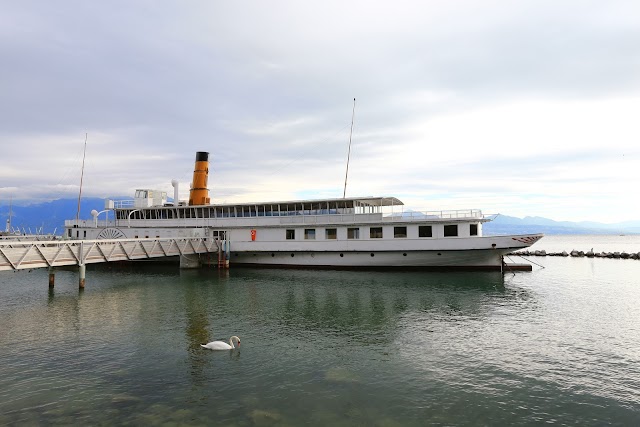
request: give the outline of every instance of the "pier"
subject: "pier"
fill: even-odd
[[[21,270],[39,268],[49,268],[49,286],[54,287],[54,280],[53,271],[54,267],[71,266],[78,266],[79,272],[79,286],[83,289],[85,282],[86,264],[122,261],[129,261],[178,256],[181,268],[193,268],[199,266],[199,255],[207,253],[217,253],[219,260],[225,256],[221,252],[224,248],[223,242],[215,239],[196,237],[186,238],[149,238],[127,239],[73,240],[40,241],[0,240],[0,271]]]

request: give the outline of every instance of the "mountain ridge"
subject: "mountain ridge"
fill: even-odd
[[[591,221],[557,221],[547,218],[536,216],[528,216],[521,218],[498,214],[491,222],[483,224],[483,229],[486,234],[536,233],[540,232],[547,234],[635,234],[640,233],[640,221],[627,221],[615,223],[603,223]]]

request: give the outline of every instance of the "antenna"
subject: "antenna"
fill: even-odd
[[[350,134],[349,141],[348,155],[346,168],[345,179],[344,189],[343,194],[343,198],[346,198],[346,193],[347,181],[349,165],[350,155],[352,136],[353,127],[354,121],[355,107],[355,103],[356,99],[354,97],[353,102],[353,106],[352,117]]]
[[[84,148],[82,166],[80,185],[78,201],[77,210],[76,221],[76,225],[78,225],[79,220],[80,206],[83,181],[84,168],[86,153],[86,149],[88,133],[85,133],[85,137]]]

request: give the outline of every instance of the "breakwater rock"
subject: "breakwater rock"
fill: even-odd
[[[547,252],[544,250],[539,250],[531,251],[527,250],[514,252],[512,255],[534,256],[544,256],[577,257],[600,258],[629,259],[640,260],[640,252],[636,253],[618,252],[594,252],[592,248],[591,250],[587,251],[572,250],[571,252],[564,251],[560,252]]]

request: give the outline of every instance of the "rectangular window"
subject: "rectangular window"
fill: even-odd
[[[305,229],[304,232],[304,239],[307,240],[315,240],[316,234],[316,230],[314,229]]]
[[[397,226],[395,227],[394,228],[394,238],[406,238],[407,236],[407,227],[405,226]]]
[[[444,236],[447,237],[453,237],[458,236],[458,228],[457,224],[453,224],[455,225],[444,225]]]
[[[478,224],[470,224],[470,236],[477,236],[478,234]]]
[[[287,229],[286,232],[286,239],[289,240],[295,240],[295,230],[293,229]]]
[[[348,228],[347,231],[347,238],[350,239],[358,239],[360,238],[359,233],[359,228]]]
[[[370,238],[382,238],[383,236],[383,234],[382,227],[370,227]]]
[[[337,229],[326,229],[325,232],[325,238],[328,239],[332,240],[337,239]]]
[[[432,226],[419,226],[419,237],[433,237],[432,230]]]

